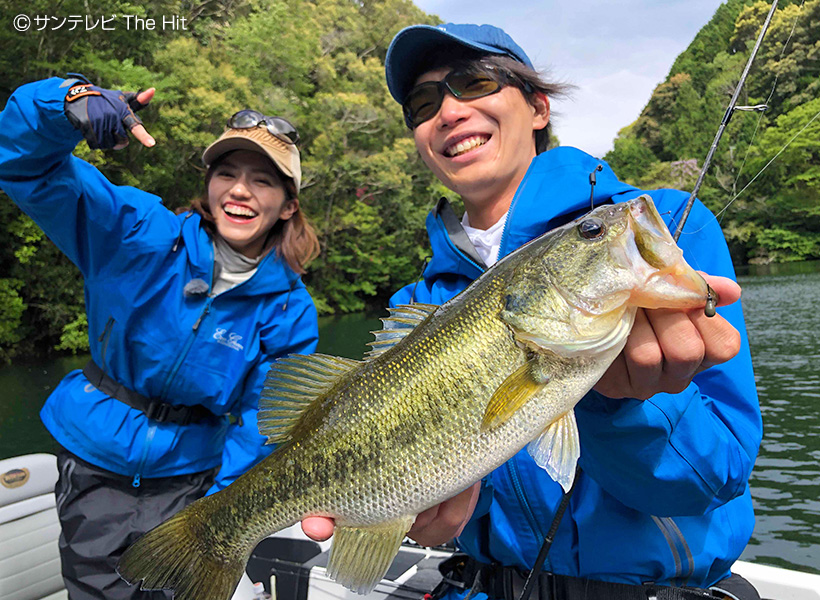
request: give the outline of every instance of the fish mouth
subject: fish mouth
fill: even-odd
[[[626,258],[639,280],[639,284],[632,291],[631,298],[633,303],[644,308],[665,308],[678,309],[703,308],[709,299],[717,300],[715,292],[711,290],[702,276],[685,262],[682,251],[677,245],[653,204],[643,196],[628,202],[629,239],[625,247]]]

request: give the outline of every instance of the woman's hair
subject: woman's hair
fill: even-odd
[[[268,233],[263,252],[274,248],[278,255],[282,257],[294,272],[304,275],[306,265],[320,254],[320,244],[313,228],[299,206],[289,219],[277,221]],[[190,210],[200,215],[203,225],[210,235],[217,236],[218,232],[209,206],[208,187],[212,176],[215,170],[231,152],[227,152],[214,161],[208,168],[204,180],[204,193],[192,200],[189,206],[178,209],[178,213]],[[293,180],[282,173],[273,162],[269,161],[284,186],[287,201],[298,201],[298,194]]]
[[[514,59],[505,55],[483,54],[466,49],[454,49],[454,52],[440,53],[429,62],[425,63],[425,72],[447,67],[452,70],[481,69],[489,66],[500,71],[508,76],[508,83],[518,88],[530,104],[535,104],[536,94],[543,93],[549,98],[556,98],[566,96],[576,87],[571,84],[546,81],[547,73],[541,73]],[[552,125],[551,118],[546,128],[534,131],[536,154],[540,154],[550,147]]]

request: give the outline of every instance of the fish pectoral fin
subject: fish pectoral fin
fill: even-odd
[[[398,551],[401,543],[415,520],[415,514],[394,520],[370,526],[351,526],[337,525],[334,532],[332,546],[327,569],[328,576],[354,592],[364,594],[371,592],[386,573]]]
[[[575,475],[576,465],[580,455],[580,445],[577,425],[573,409],[557,420],[551,423],[540,436],[529,444],[528,451],[538,466],[546,470],[549,475],[562,486],[565,492],[571,488]]]
[[[530,359],[509,376],[505,380],[494,393],[487,406],[481,426],[481,431],[485,431],[502,424],[509,420],[527,401],[540,391],[549,381],[549,377],[543,373],[539,359],[537,355]]]
[[[285,442],[292,438],[303,415],[308,408],[335,385],[339,379],[361,364],[360,361],[320,354],[311,355],[292,355],[276,360],[272,365],[264,384],[259,402],[258,427],[260,434],[268,438],[268,444]]]

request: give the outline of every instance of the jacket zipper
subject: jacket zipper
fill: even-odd
[[[102,343],[101,354],[101,363],[100,367],[104,374],[106,368],[105,361],[105,357],[107,350],[107,346],[109,342],[111,331],[115,322],[114,316],[110,316],[106,323],[103,331],[97,340]]]
[[[166,401],[168,391],[171,383],[176,375],[195,340],[200,327],[205,317],[209,314],[211,304],[216,296],[209,296],[204,307],[196,321],[192,327],[192,331],[185,346],[179,356],[164,384],[163,389],[160,395],[160,400]],[[133,487],[139,487],[141,482],[141,476],[143,469],[148,457],[148,452],[156,432],[157,424],[151,423],[147,432],[144,445],[142,455],[132,482]],[[211,270],[211,281],[208,289],[213,289],[214,278],[213,273],[215,265]],[[264,261],[269,260],[270,256],[266,256],[260,264],[257,269],[261,268]],[[238,284],[241,285],[247,283],[250,279]],[[291,291],[295,285],[295,281],[291,287]],[[113,322],[113,318],[109,320]]]
[[[132,482],[133,487],[138,488],[140,484],[142,470],[147,458],[150,443],[154,436],[156,425],[150,425],[146,436],[146,440],[143,449],[142,455],[135,475]],[[101,356],[101,364],[100,366],[104,374],[106,370],[105,357],[107,351],[107,347],[110,340],[110,336],[115,320],[112,315],[107,321],[102,333],[97,340],[102,343]],[[70,466],[73,468],[73,460]]]
[[[521,477],[518,465],[514,457],[505,463],[516,496],[523,510],[525,516],[536,539],[536,546],[538,546],[545,536],[541,529],[537,519],[529,501],[521,481]],[[548,556],[544,567],[548,571],[552,570]]]
[[[227,290],[215,296],[209,296],[203,309],[192,328],[193,333],[189,337],[188,341],[179,356],[171,372],[167,378],[160,396],[161,400],[166,401],[166,397],[171,384],[195,340],[198,331],[204,318],[209,314],[211,306],[215,298],[224,294],[246,283],[255,277],[266,261],[271,260],[271,256],[274,252],[269,252],[262,260],[258,266],[256,272],[250,278]],[[295,280],[292,284],[283,308],[285,310],[292,290],[295,285]],[[214,281],[213,267],[212,269],[209,289],[213,289]]]
[[[140,487],[141,479],[141,474],[148,457],[148,452],[156,432],[157,424],[155,423],[150,423],[146,436],[140,461],[138,465],[137,470],[132,482],[132,486],[136,488]]]
[[[152,424],[147,432],[142,454],[136,473],[132,481],[132,486],[136,488],[140,486],[141,474],[144,465],[147,459],[150,443],[154,436],[156,425]],[[112,315],[107,321],[102,333],[97,340],[102,343],[101,356],[101,363],[100,368],[106,373],[105,357],[112,329],[115,321]]]
[[[160,400],[166,401],[167,394],[171,384],[194,342],[201,324],[204,319],[210,311],[210,307],[214,299],[209,296],[203,309],[192,328],[192,332],[189,336],[185,346],[180,354],[169,375],[167,378],[160,396]]]
[[[192,345],[195,339],[200,326],[203,320],[210,310],[210,306],[213,300],[212,298],[208,298],[206,304],[192,328],[192,332],[183,350],[180,354],[175,364],[164,385],[162,393],[160,395],[160,400],[166,401],[167,392],[171,382],[174,378]],[[155,436],[157,425],[156,423],[150,423],[146,436],[140,461],[132,482],[132,486],[136,488],[140,487],[141,475],[148,457],[150,446]]]
[[[520,192],[525,182],[528,178],[529,172],[529,168],[524,178],[519,185],[509,206],[500,241],[498,254],[496,258],[497,261],[501,259],[506,246],[509,230],[509,225],[518,200],[520,196]]]

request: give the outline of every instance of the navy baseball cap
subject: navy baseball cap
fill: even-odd
[[[502,29],[489,25],[461,24],[448,23],[439,26],[416,25],[405,28],[396,35],[389,46],[385,61],[385,70],[388,88],[393,98],[402,104],[417,78],[423,73],[434,58],[440,61],[440,56],[454,50],[465,51],[472,51],[478,54],[494,54],[508,56],[534,69],[533,64],[522,48]]]

